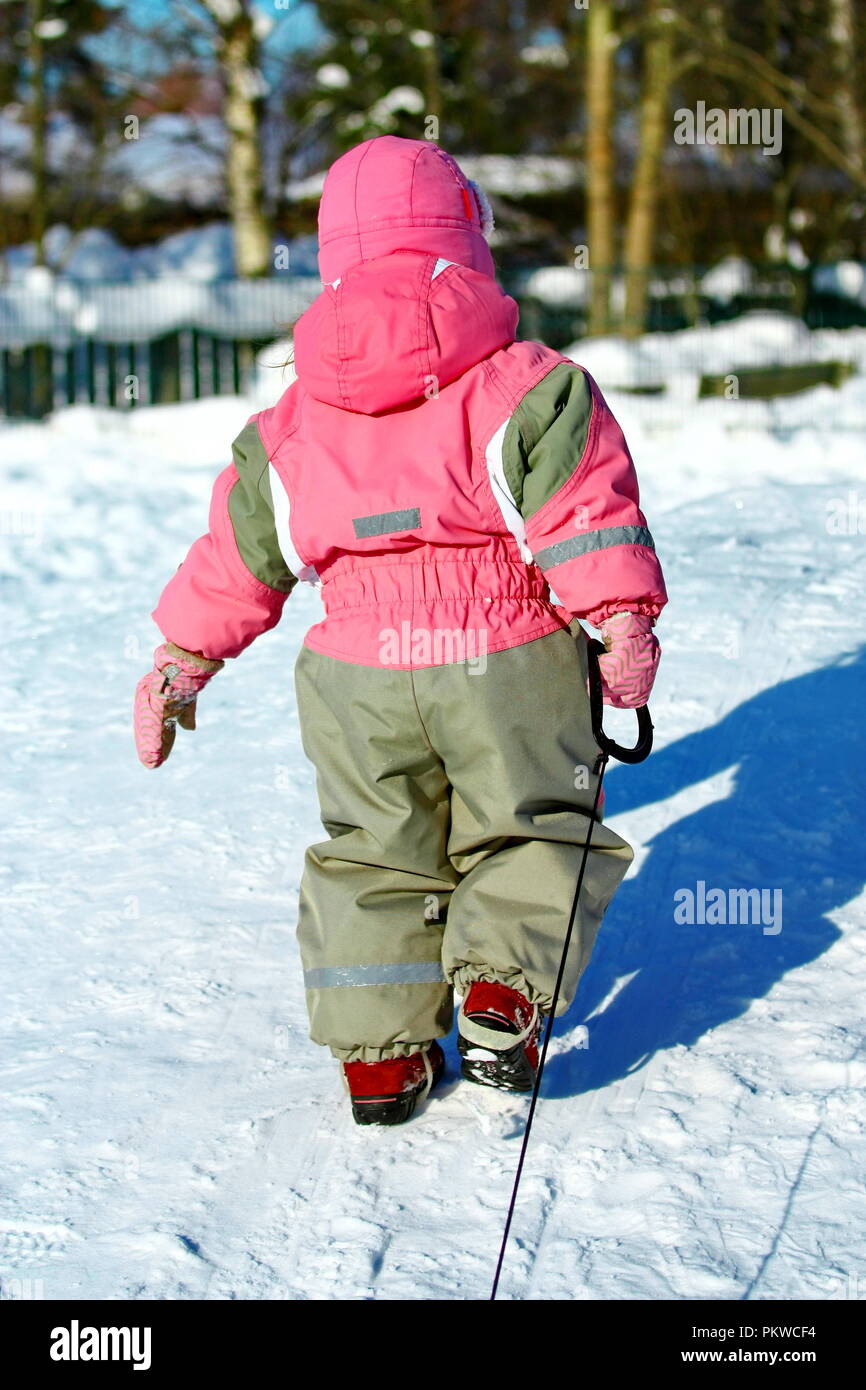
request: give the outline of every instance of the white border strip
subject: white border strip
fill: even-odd
[[[502,450],[505,435],[511,416],[497,430],[489,442],[486,452],[486,462],[491,486],[507,528],[514,537],[519,547],[522,559],[528,564],[533,564],[534,558],[526,538],[525,522],[514,501],[504,473]]]
[[[321,581],[314,567],[304,563],[295,550],[290,528],[291,514],[291,503],[286,489],[273,463],[269,461],[268,468],[278,545],[288,568],[297,579],[314,587],[320,587]]]

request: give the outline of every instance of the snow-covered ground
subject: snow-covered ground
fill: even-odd
[[[0,429],[5,656],[0,681],[6,774],[2,790],[4,1007],[0,1026],[3,1105],[0,1279],[38,1281],[46,1298],[255,1299],[476,1299],[487,1295],[527,1105],[457,1082],[453,1041],[448,1083],[407,1126],[391,1131],[353,1126],[331,1056],[308,1041],[294,924],[304,845],[320,835],[312,778],[298,745],[292,661],[319,604],[313,592],[292,595],[282,624],[218,677],[200,703],[199,723],[156,774],[136,764],[130,730],[131,693],[158,637],[148,615],[162,585],[204,525],[211,482],[249,411],[248,401],[224,399],[119,414],[76,406],[45,423]],[[658,750],[646,765],[609,772],[608,812],[638,850],[633,871],[613,905],[574,1006],[558,1026],[499,1296],[517,1299],[866,1298],[862,1001],[866,918],[863,706],[866,701],[866,482],[862,433],[835,427],[863,379],[781,404],[773,420],[742,402],[693,404],[664,430],[646,427],[653,402],[611,394],[639,464],[646,510],[667,570],[671,600],[659,628],[665,654],[653,701]],[[782,890],[782,925],[679,925],[674,894],[711,887]]]

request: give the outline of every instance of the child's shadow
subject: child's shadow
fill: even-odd
[[[858,896],[866,878],[866,805],[863,758],[866,669],[866,648],[818,671],[775,686],[737,707],[716,726],[683,738],[636,767],[619,768],[609,780],[608,810],[612,815],[658,801],[736,765],[731,792],[680,819],[654,837],[640,872],[621,887],[603,924],[594,955],[571,1009],[556,1025],[557,1032],[588,1022],[588,1047],[552,1057],[545,1071],[545,1094],[562,1097],[596,1089],[639,1069],[660,1049],[693,1044],[703,1033],[742,1014],[754,999],[764,996],[786,973],[821,956],[841,934],[826,915]],[[695,889],[700,879],[710,888],[782,889],[782,925],[779,934],[766,934],[762,925],[680,925],[674,919],[676,889]],[[612,995],[601,1014],[590,1017]]]

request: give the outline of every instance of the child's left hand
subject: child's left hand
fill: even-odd
[[[604,702],[612,707],[633,709],[646,704],[650,695],[660,660],[661,648],[652,630],[653,624],[649,617],[625,612],[616,612],[603,621],[600,630],[607,652],[599,657]]]
[[[158,647],[154,654],[154,669],[140,680],[136,688],[134,706],[134,728],[136,747],[140,761],[148,768],[158,768],[167,758],[174,744],[177,725],[189,730],[195,729],[195,707],[197,696],[211,678],[225,663],[221,660],[211,660],[184,650],[169,642]]]

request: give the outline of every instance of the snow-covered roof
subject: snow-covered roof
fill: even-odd
[[[0,287],[0,347],[21,347],[31,343],[46,343],[63,348],[82,336],[104,342],[143,342],[180,328],[193,328],[219,336],[238,339],[274,336],[308,307],[322,286],[311,277],[288,277],[257,280],[198,282],[186,276],[166,276],[158,280],[111,284],[91,284],[55,279],[42,268],[36,268],[24,282]]]
[[[50,227],[44,239],[45,260],[49,271],[75,281],[120,282],[135,280],[155,280],[167,275],[180,275],[195,281],[207,282],[233,277],[236,273],[232,230],[228,223],[216,221],[173,234],[152,245],[130,248],[123,246],[107,229],[89,228],[75,234],[63,224]],[[314,234],[289,239],[273,238],[272,261],[278,272],[299,276],[317,276],[317,243]],[[1,264],[5,267],[7,281],[23,283],[34,264],[34,249],[32,243],[7,249]]]
[[[460,166],[466,175],[479,183],[486,192],[502,196],[523,197],[564,190],[576,185],[582,176],[582,163],[578,160],[564,157],[528,154],[522,155],[463,155],[457,156]],[[285,192],[291,200],[299,202],[318,199],[321,195],[326,171],[319,171],[304,178],[290,181]]]

